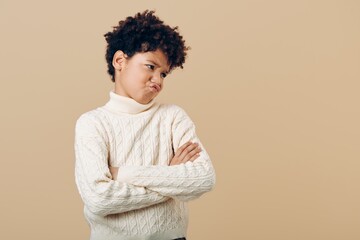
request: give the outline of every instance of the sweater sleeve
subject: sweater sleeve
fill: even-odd
[[[172,141],[174,152],[185,143],[189,141],[198,143],[202,150],[199,157],[192,162],[190,161],[177,165],[168,166],[164,165],[140,166],[123,166],[117,177],[117,181],[130,183],[134,185],[144,187],[157,192],[162,195],[171,197],[183,201],[188,201],[198,198],[203,194],[213,189],[215,182],[215,172],[209,156],[207,152],[196,133],[195,126],[193,122],[185,111],[181,108],[175,105],[177,110],[175,114],[171,129],[172,137]]]
[[[163,196],[156,192],[140,186],[134,186],[129,183],[113,181],[108,165],[108,145],[106,135],[100,123],[96,120],[94,116],[82,114],[76,122],[75,133],[75,142],[74,146],[75,152],[75,178],[77,187],[84,203],[91,212],[98,215],[105,216],[111,214],[115,214],[142,208],[168,200],[170,197]]]

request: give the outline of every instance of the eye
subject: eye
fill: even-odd
[[[154,69],[154,65],[148,64],[146,64],[147,67],[152,70]]]
[[[162,78],[165,78],[167,75],[168,74],[162,73]]]

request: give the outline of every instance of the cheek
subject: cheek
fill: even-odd
[[[133,74],[129,75],[128,76],[130,81],[128,81],[129,85],[130,83],[133,88],[142,88],[146,87],[147,82],[150,80],[149,74],[145,71],[138,70],[131,73]]]
[[[139,70],[137,73],[137,75],[138,81],[143,83],[149,81],[150,79],[150,75],[147,70]]]
[[[130,80],[128,81],[134,84],[134,85],[139,84],[143,82],[146,82],[150,78],[148,73],[146,70],[139,68],[129,68],[127,72],[126,73],[126,77]]]

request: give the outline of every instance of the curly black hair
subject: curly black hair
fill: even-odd
[[[142,52],[155,51],[159,49],[162,50],[167,57],[170,68],[170,72],[177,67],[183,68],[183,63],[185,62],[185,58],[190,47],[185,45],[185,41],[182,36],[178,33],[178,26],[172,27],[164,24],[164,22],[154,15],[155,11],[153,10],[146,10],[142,13],[138,12],[134,17],[129,16],[124,20],[119,21],[118,26],[113,26],[113,31],[103,34],[107,42],[107,47],[105,56],[107,63],[108,69],[107,71],[111,77],[112,82],[115,82],[115,73],[113,65],[112,66],[113,57],[116,51],[121,50],[131,58],[135,53]]]

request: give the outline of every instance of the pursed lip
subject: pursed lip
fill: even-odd
[[[153,83],[152,83],[151,87],[153,87],[158,91],[156,92],[160,92],[161,88],[159,84]]]

